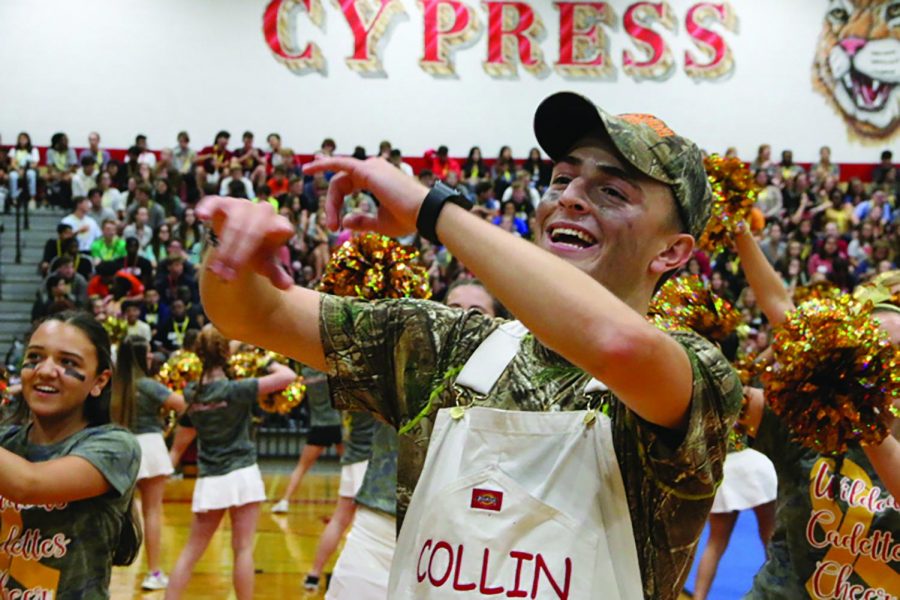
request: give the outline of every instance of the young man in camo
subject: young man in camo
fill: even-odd
[[[212,320],[230,335],[281,352],[328,373],[336,405],[371,410],[399,430],[397,514],[401,530],[391,574],[391,598],[475,597],[506,592],[509,597],[591,598],[602,588],[605,598],[678,598],[722,473],[726,437],[741,403],[741,387],[719,350],[692,333],[665,334],[645,322],[647,306],[662,278],[686,263],[707,222],[711,197],[699,149],[650,115],[611,116],[577,94],[559,93],[544,100],[535,117],[535,136],[555,163],[551,185],[538,210],[536,245],[515,238],[430,191],[381,160],[321,159],[306,167],[307,172],[334,171],[327,204],[329,227],[338,228],[342,197],[363,188],[380,198],[379,214],[346,216],[342,226],[398,236],[415,230],[440,239],[520,321],[508,323],[424,301],[402,300],[369,303],[296,288],[274,262],[275,250],[294,234],[287,220],[227,198],[205,199],[197,214],[212,223],[220,244],[208,255],[201,290]]]

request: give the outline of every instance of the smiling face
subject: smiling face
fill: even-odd
[[[68,323],[50,320],[44,323],[34,332],[26,349],[22,369],[22,394],[31,412],[38,420],[53,421],[78,420],[83,419],[84,403],[89,396],[98,397],[109,380],[111,374],[109,369],[99,370],[97,351],[89,338],[80,328]]]
[[[555,165],[550,186],[537,210],[537,244],[587,273],[635,309],[644,309],[660,276],[687,263],[693,248],[693,237],[678,230],[674,199],[670,188],[639,173],[623,159],[607,139],[586,139],[570,152],[570,156]]]

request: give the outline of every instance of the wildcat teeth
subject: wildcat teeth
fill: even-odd
[[[881,82],[878,80],[873,80],[872,89],[875,93],[879,90],[881,86]]]
[[[848,88],[852,88],[853,86],[853,81],[851,76],[848,72],[843,78],[844,85],[848,87]]]

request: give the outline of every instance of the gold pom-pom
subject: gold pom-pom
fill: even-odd
[[[900,351],[894,348],[871,314],[871,304],[861,304],[847,294],[837,298],[823,298],[810,300],[788,314],[786,322],[776,329],[773,343],[774,361],[764,375],[767,400],[774,412],[783,418],[800,444],[824,454],[839,454],[845,452],[849,443],[878,444],[889,434],[894,400],[900,399]]]
[[[370,300],[389,298],[430,298],[431,292],[426,269],[418,263],[419,255],[417,250],[402,245],[388,237],[372,233],[365,233],[346,242],[333,253],[318,289],[322,292],[342,296],[352,296]]]
[[[255,351],[248,351],[234,354],[229,357],[227,370],[230,378],[235,379],[242,379],[263,376],[266,372],[266,366],[272,361],[266,354]]]
[[[878,304],[889,305],[900,307],[900,270],[893,270],[881,274],[870,281],[857,287],[853,294],[854,298],[861,302],[870,302],[874,305]]]
[[[303,376],[299,376],[285,389],[270,395],[266,398],[260,401],[260,406],[264,411],[283,415],[287,415],[295,408],[300,405],[305,397],[306,391],[306,387]]]
[[[750,171],[739,158],[713,155],[706,158],[704,162],[713,195],[710,219],[697,245],[710,254],[731,246],[733,237],[738,225],[746,221],[757,199],[759,187]]]
[[[797,306],[813,299],[831,299],[835,300],[841,297],[844,293],[840,288],[830,281],[818,281],[807,285],[796,288],[793,297],[794,304]]]
[[[648,316],[659,328],[666,330],[692,330],[709,340],[720,342],[729,336],[740,323],[740,313],[731,303],[714,293],[698,276],[683,276],[671,279],[664,284],[655,296],[649,310]]]
[[[126,337],[128,330],[128,324],[125,319],[109,316],[102,322],[103,326],[109,336],[111,344],[119,344]]]
[[[198,356],[193,352],[182,350],[176,350],[162,366],[157,376],[157,380],[164,384],[170,389],[174,391],[181,391],[186,387],[188,383],[199,381],[203,371],[203,366]]]

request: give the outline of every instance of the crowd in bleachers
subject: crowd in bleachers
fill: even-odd
[[[196,274],[205,233],[192,208],[206,194],[227,195],[270,204],[296,226],[296,236],[281,250],[281,264],[299,285],[315,286],[321,278],[331,251],[350,236],[349,232],[331,232],[324,226],[323,201],[328,185],[328,175],[303,176],[301,155],[284,146],[278,133],[268,135],[265,149],[258,146],[252,133],[243,133],[241,144],[232,144],[229,132],[220,131],[210,145],[194,151],[188,133],[178,133],[176,146],[153,153],[142,134],[125,153],[104,150],[98,133],[90,134],[87,147],[77,153],[64,133],[54,135],[45,154],[39,153],[27,133],[20,133],[14,146],[0,148],[0,199],[7,213],[17,203],[27,203],[35,210],[54,205],[69,212],[58,224],[57,237],[47,240],[39,270],[45,278],[35,297],[33,320],[65,308],[86,308],[102,320],[112,315],[126,319],[130,333],[147,337],[162,355],[182,346],[185,333],[204,324]],[[900,179],[890,151],[885,151],[867,178],[843,178],[827,147],[821,149],[819,161],[807,167],[795,163],[788,149],[775,161],[769,145],[762,145],[750,165],[761,189],[749,223],[766,255],[791,290],[825,280],[846,290],[882,271],[897,268],[900,246],[896,214]],[[429,185],[439,179],[472,199],[474,212],[516,235],[530,238],[535,229],[535,209],[551,178],[551,166],[535,147],[524,161],[514,159],[510,147],[503,147],[495,159],[487,160],[475,146],[463,161],[451,157],[445,145],[429,152],[412,167],[389,142],[382,142],[376,154]],[[712,258],[699,250],[686,268],[739,307],[751,334],[746,340],[749,349],[767,344],[767,328],[752,293],[743,280],[734,254],[726,251]],[[402,241],[419,246],[438,300],[454,281],[469,274],[455,258],[416,236]],[[377,211],[377,199],[362,191],[346,199],[344,211]],[[337,149],[334,141],[326,138],[314,155],[332,155]],[[352,156],[366,159],[366,149],[356,146]]]

